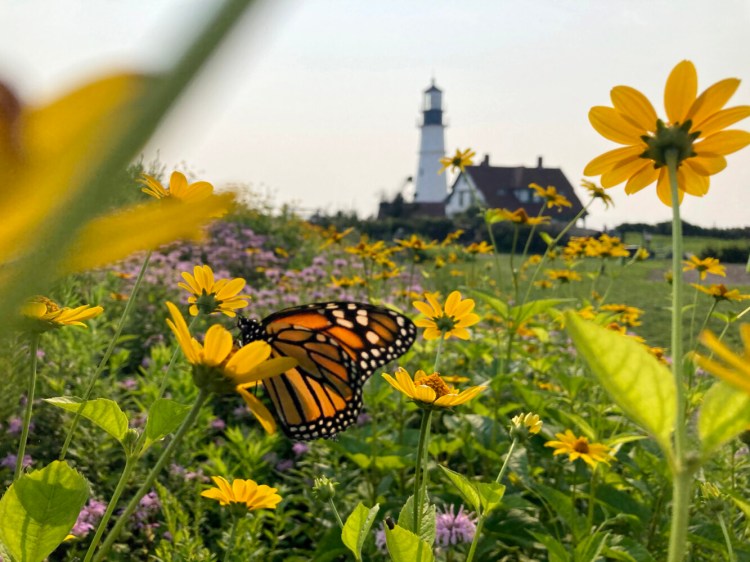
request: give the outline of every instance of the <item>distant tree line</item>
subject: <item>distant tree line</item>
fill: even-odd
[[[750,227],[732,228],[710,228],[693,225],[683,221],[683,235],[688,236],[697,236],[733,240],[747,240],[750,236]],[[620,233],[633,232],[666,235],[671,235],[672,229],[671,220],[653,225],[642,223],[624,223],[614,229]]]

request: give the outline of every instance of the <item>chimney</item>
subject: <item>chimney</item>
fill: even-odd
[[[483,159],[481,163],[481,167],[482,166],[488,167],[490,165],[489,158],[489,154],[485,154]]]
[[[543,160],[542,156],[538,156],[538,160],[537,167],[540,169],[544,168],[543,167]]]

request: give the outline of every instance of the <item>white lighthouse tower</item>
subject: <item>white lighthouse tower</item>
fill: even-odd
[[[420,125],[421,133],[418,166],[415,183],[415,195],[414,202],[419,203],[430,203],[443,202],[447,195],[447,186],[446,175],[438,173],[442,166],[439,160],[445,156],[444,129],[442,117],[442,91],[436,87],[433,79],[431,86],[424,91],[423,108],[423,117]]]

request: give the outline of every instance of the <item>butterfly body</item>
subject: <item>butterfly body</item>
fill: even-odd
[[[242,345],[260,340],[271,344],[273,356],[293,357],[299,364],[282,374],[262,381],[271,399],[282,429],[291,438],[305,440],[333,436],[356,421],[362,407],[362,386],[376,369],[406,353],[416,338],[416,328],[408,318],[389,309],[369,304],[349,302],[326,302],[293,307],[272,314],[260,321],[239,318]]]

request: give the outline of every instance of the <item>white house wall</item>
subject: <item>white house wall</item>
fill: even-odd
[[[453,190],[446,202],[446,216],[453,216],[467,210],[470,206],[478,204],[485,206],[486,202],[483,196],[474,186],[466,174],[462,173],[454,184]]]

